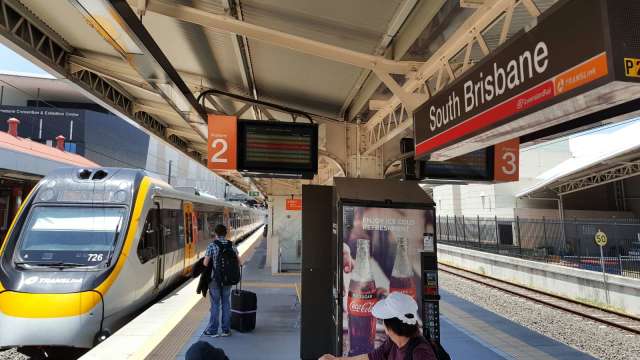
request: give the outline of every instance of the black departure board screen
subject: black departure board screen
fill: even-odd
[[[238,170],[250,173],[261,173],[267,177],[271,174],[275,177],[285,176],[309,178],[317,173],[318,143],[318,132],[317,125],[308,123],[295,123],[272,121],[239,120],[238,125]]]
[[[491,147],[489,148],[481,149],[461,156],[444,161],[420,161],[420,171],[419,175],[421,178],[440,179],[491,181],[493,176],[493,152]]]

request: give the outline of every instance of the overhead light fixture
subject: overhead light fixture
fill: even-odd
[[[104,38],[121,51],[122,55],[131,54],[144,54],[134,41],[127,33],[120,24],[115,16],[113,15],[114,11],[108,3],[103,0],[72,0],[72,2],[83,14],[87,22],[97,30]]]

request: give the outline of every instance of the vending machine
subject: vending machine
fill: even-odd
[[[420,188],[419,183],[410,181],[359,179],[336,179],[335,196],[336,213],[337,268],[335,279],[335,293],[338,312],[336,327],[337,355],[352,356],[368,353],[385,341],[386,336],[382,322],[375,319],[370,313],[374,304],[392,292],[400,292],[413,297],[418,304],[424,334],[439,339],[435,211],[433,200]]]

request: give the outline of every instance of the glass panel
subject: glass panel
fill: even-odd
[[[19,256],[24,262],[37,264],[60,263],[70,263],[78,265],[89,266],[97,265],[107,261],[115,246],[118,235],[122,230],[122,223],[126,208],[90,207],[37,207],[32,210],[28,223],[23,229],[19,246]]]

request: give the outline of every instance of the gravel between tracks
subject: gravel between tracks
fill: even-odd
[[[442,289],[476,304],[515,322],[600,359],[615,360],[631,360],[640,358],[640,336],[558,310],[464,279],[440,271],[439,284]]]
[[[28,357],[20,353],[19,353],[14,349],[8,349],[10,350],[2,351],[0,353],[0,360],[25,360],[29,359]]]

